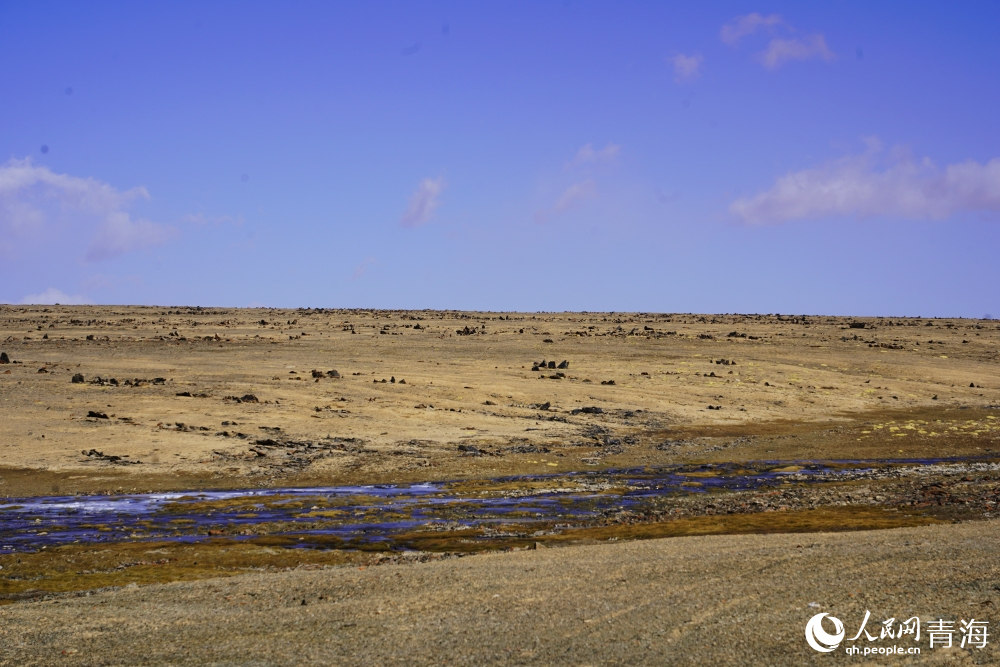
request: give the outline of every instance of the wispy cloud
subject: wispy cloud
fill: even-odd
[[[360,263],[356,267],[352,275],[351,280],[356,281],[365,275],[369,267],[375,263],[375,259],[372,257],[367,257]]]
[[[774,69],[791,60],[806,60],[815,58],[830,61],[837,56],[828,46],[824,36],[821,32],[799,37],[794,36],[772,37],[764,50],[757,54],[758,61],[768,69]],[[773,33],[779,29],[786,34],[797,31],[778,14],[764,15],[753,13],[738,17],[723,26],[720,31],[720,40],[732,47],[738,47],[743,38],[762,30]]]
[[[823,35],[819,33],[800,38],[787,39],[775,38],[771,39],[766,49],[759,54],[762,64],[769,69],[773,69],[790,60],[805,60],[813,58],[817,58],[828,61],[833,60],[835,55],[828,47]]]
[[[596,183],[590,178],[570,186],[563,192],[553,208],[553,212],[560,213],[569,210],[585,200],[594,199],[597,197],[597,192]]]
[[[207,226],[211,225],[216,226],[228,224],[238,227],[244,223],[244,217],[235,217],[226,215],[212,216],[208,216],[202,213],[184,215],[181,220],[185,222],[199,226]]]
[[[115,210],[107,213],[84,257],[90,261],[98,261],[110,259],[131,251],[149,246],[162,244],[176,235],[173,229],[142,219],[132,220],[127,212]]]
[[[681,83],[697,79],[701,73],[701,67],[703,60],[703,56],[696,54],[690,55],[678,54],[668,58],[668,61],[673,65],[675,77],[675,82]]]
[[[544,223],[556,216],[563,214],[580,206],[583,202],[597,198],[598,194],[596,182],[590,178],[572,184],[564,190],[554,204],[549,208],[537,211],[534,218],[537,223]]]
[[[783,19],[777,14],[763,16],[757,12],[737,17],[730,22],[722,26],[720,33],[720,39],[729,46],[737,46],[743,37],[750,35],[761,29],[770,30],[777,26],[785,25]]]
[[[534,218],[537,223],[543,223],[555,217],[581,207],[586,201],[598,198],[598,180],[604,178],[608,172],[617,168],[617,159],[621,152],[622,146],[610,142],[600,149],[595,149],[593,144],[589,143],[579,148],[573,159],[564,165],[566,172],[560,178],[563,189],[554,191],[560,193],[552,203],[535,211]],[[573,179],[568,185],[569,178]]]
[[[422,181],[412,196],[409,205],[401,217],[400,224],[405,227],[417,227],[428,222],[440,203],[439,198],[445,187],[443,176],[436,179],[427,178]]]
[[[586,144],[579,149],[571,165],[578,165],[610,161],[616,158],[620,152],[621,146],[609,142],[603,149],[595,150],[592,144]]]
[[[50,287],[40,294],[28,295],[23,298],[21,303],[27,305],[85,305],[93,303],[89,299],[82,295],[70,296],[58,289]]]
[[[939,168],[929,160],[900,159],[881,169],[876,166],[877,148],[860,155],[848,156],[815,168],[789,173],[778,178],[771,188],[752,197],[739,199],[731,204],[729,211],[751,225],[839,217],[871,218],[880,217],[917,220],[924,219],[941,220],[962,212],[983,212],[1000,213],[1000,158],[995,158],[984,164],[971,160]]]
[[[149,194],[143,186],[124,191],[94,179],[55,173],[46,167],[36,166],[29,159],[19,160],[13,159],[0,167],[0,232],[9,239],[36,237],[46,233],[55,217],[87,232],[91,240],[83,257],[92,261],[108,259],[132,250],[165,242],[176,234],[174,229],[145,220],[132,218],[126,209],[130,203],[138,199],[149,199]],[[6,247],[16,251],[16,244],[8,240]]]

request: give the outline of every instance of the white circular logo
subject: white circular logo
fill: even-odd
[[[845,635],[844,627],[841,621],[835,617],[830,616],[826,613],[821,613],[812,617],[808,622],[805,629],[805,637],[810,646],[817,651],[822,652],[832,652],[839,646]],[[825,617],[829,617],[829,620],[833,622],[835,629],[835,634],[830,634],[825,631],[822,626],[822,621]]]

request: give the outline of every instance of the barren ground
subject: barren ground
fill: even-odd
[[[670,497],[644,514],[626,513],[539,539],[513,536],[498,547],[519,552],[537,545],[565,548],[461,558],[459,540],[424,540],[414,559],[436,562],[397,568],[398,556],[370,552],[281,549],[272,535],[234,543],[228,534],[193,546],[126,540],[96,549],[83,543],[30,554],[0,554],[0,599],[6,602],[0,664],[49,664],[52,655],[82,664],[126,664],[123,647],[137,636],[153,637],[148,664],[244,664],[253,649],[263,665],[300,659],[324,665],[362,655],[361,664],[453,661],[551,664],[739,662],[745,654],[718,640],[701,642],[709,627],[790,625],[772,636],[740,634],[753,651],[776,651],[773,659],[749,663],[802,664],[807,597],[863,612],[846,588],[875,596],[886,614],[972,613],[968,605],[993,605],[985,580],[995,581],[993,546],[1000,488],[1000,324],[991,320],[606,313],[512,314],[417,311],[271,310],[128,307],[26,307],[0,306],[0,349],[12,362],[0,365],[0,497],[453,480],[472,494],[530,490],[530,483],[501,477],[728,462],[793,471],[810,461],[885,460],[879,473],[841,484],[789,484],[776,491]],[[325,621],[305,609],[246,617],[218,611],[214,593],[268,597],[267,611],[298,601],[299,589],[323,594]],[[930,474],[894,473],[891,460],[953,457],[978,460]],[[493,610],[481,586],[509,587],[517,603]],[[790,559],[803,541],[827,546],[840,555]],[[369,624],[389,604],[407,610],[379,630]],[[985,653],[961,652],[956,659],[984,665]],[[65,625],[89,604],[95,620]],[[658,617],[646,614],[663,600],[675,600]],[[160,621],[121,623],[154,612]],[[907,581],[890,564],[907,562]],[[639,544],[609,541],[664,537]],[[365,589],[364,609],[351,607]],[[115,587],[142,584],[139,593]],[[377,565],[363,575],[351,567]],[[285,627],[294,616],[302,631]]]
[[[577,313],[535,315],[417,311],[255,310],[83,307],[5,307],[0,310],[0,346],[14,362],[0,369],[0,451],[4,467],[0,492],[10,496],[116,490],[447,479],[687,461],[785,460],[983,455],[997,449],[996,405],[1000,405],[1000,325],[992,321],[763,316],[720,316]],[[327,443],[309,456],[272,451],[255,443],[264,440]],[[532,371],[533,365],[544,360],[569,367]],[[123,458],[109,462],[89,450]],[[251,394],[258,402],[234,401]]]

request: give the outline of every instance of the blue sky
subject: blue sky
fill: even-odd
[[[542,3],[94,3],[0,2],[0,302],[70,302],[189,305],[812,313],[865,315],[1000,316],[1000,3],[588,3],[569,1]]]

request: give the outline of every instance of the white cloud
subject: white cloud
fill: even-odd
[[[85,305],[93,303],[83,295],[70,296],[55,288],[50,287],[43,292],[39,294],[25,296],[20,303],[27,305]]]
[[[405,227],[417,227],[427,222],[432,216],[434,211],[439,205],[439,197],[445,186],[444,178],[433,179],[423,179],[412,197],[408,207],[401,217],[400,224]]]
[[[774,14],[763,16],[757,13],[752,13],[748,15],[737,17],[730,22],[722,26],[720,33],[720,39],[729,46],[737,46],[743,37],[754,33],[762,28],[769,29],[785,24],[780,15]]]
[[[599,162],[603,162],[612,160],[620,153],[621,146],[609,142],[603,149],[595,150],[592,144],[586,144],[579,149],[572,164],[577,165]]]
[[[823,34],[816,33],[801,37],[773,37],[764,50],[757,55],[759,60],[766,68],[773,69],[790,60],[804,60],[817,58],[829,61],[834,59],[835,55],[828,47]],[[720,40],[732,47],[737,47],[743,38],[763,29],[773,33],[778,27],[787,33],[796,33],[795,29],[776,14],[765,16],[755,13],[738,17],[723,26],[720,31]]]
[[[985,212],[1000,213],[1000,158],[995,158],[984,164],[971,160],[939,168],[926,157],[922,160],[902,159],[879,171],[875,164],[875,149],[858,156],[849,156],[815,168],[789,173],[778,178],[772,188],[755,196],[734,201],[728,210],[747,223],[761,224],[836,217],[922,219],[942,220],[961,212]]]
[[[834,59],[835,55],[828,47],[823,34],[813,34],[800,39],[787,39],[775,38],[771,39],[766,49],[758,55],[764,66],[770,69],[774,69],[789,60],[806,60],[812,58],[818,58],[828,61]]]
[[[574,207],[585,200],[597,198],[597,191],[595,182],[591,179],[586,180],[576,183],[568,187],[560,197],[553,208],[553,212],[558,214],[566,211]]]
[[[699,54],[690,55],[678,54],[667,59],[673,64],[676,82],[681,82],[694,80],[700,76],[700,68],[704,58]]]
[[[41,236],[54,237],[52,225],[57,222],[69,223],[73,229],[84,232],[91,240],[84,256],[89,260],[107,259],[135,249],[164,242],[175,234],[175,230],[146,220],[133,220],[125,208],[136,199],[149,199],[149,194],[143,186],[123,191],[92,178],[84,178],[53,172],[46,167],[34,166],[29,159],[20,160],[12,159],[0,168],[0,232],[8,239],[22,239]],[[16,242],[8,240],[4,247],[9,251],[17,250]]]
[[[103,223],[98,227],[97,232],[85,255],[86,259],[92,261],[99,261],[113,258],[124,253],[144,247],[164,243],[175,235],[174,230],[146,220],[132,220],[126,211],[112,211],[107,214]]]
[[[590,142],[580,148],[572,161],[565,163],[565,168],[571,172],[574,182],[565,187],[551,205],[536,210],[534,217],[536,222],[543,223],[554,217],[580,207],[585,201],[598,198],[598,181],[617,167],[616,159],[621,151],[620,145],[609,142],[604,148],[597,150]]]

